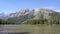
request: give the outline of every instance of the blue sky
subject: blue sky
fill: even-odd
[[[31,9],[36,8],[45,8],[52,9],[58,11],[60,11],[60,0],[0,0],[0,13],[3,12],[8,14],[14,12],[21,10],[19,9],[27,8]]]

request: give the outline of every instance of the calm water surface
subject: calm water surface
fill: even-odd
[[[28,34],[30,32],[26,32],[14,31],[15,30],[20,29],[18,28],[22,26],[19,25],[0,25],[0,34]]]

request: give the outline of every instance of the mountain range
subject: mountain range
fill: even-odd
[[[56,16],[60,16],[60,13],[50,9],[42,8],[37,8],[30,10],[26,8],[24,9],[22,9],[15,13],[12,13],[6,16],[1,14],[0,15],[2,15],[3,18],[4,16],[6,18],[7,16],[7,20],[15,23],[21,23],[29,19],[40,19],[38,18],[45,19],[45,18],[48,19]],[[1,17],[1,16],[0,16],[0,17]]]

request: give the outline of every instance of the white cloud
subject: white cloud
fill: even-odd
[[[53,10],[59,12],[60,12],[60,10]]]
[[[40,8],[45,8],[50,9],[55,11],[60,12],[60,8],[59,10],[58,7],[52,6],[48,6],[46,7],[42,7]]]
[[[45,7],[41,7],[43,8],[52,9],[56,9],[56,7],[52,6],[47,6]]]

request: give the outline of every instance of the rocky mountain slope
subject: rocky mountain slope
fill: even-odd
[[[37,8],[32,10],[26,9],[22,9],[18,12],[9,14],[8,17],[8,19],[6,20],[16,23],[21,23],[29,19],[37,19],[41,18],[41,19],[45,18],[48,19],[55,16],[60,16],[60,13],[54,11],[49,9],[43,8]]]

